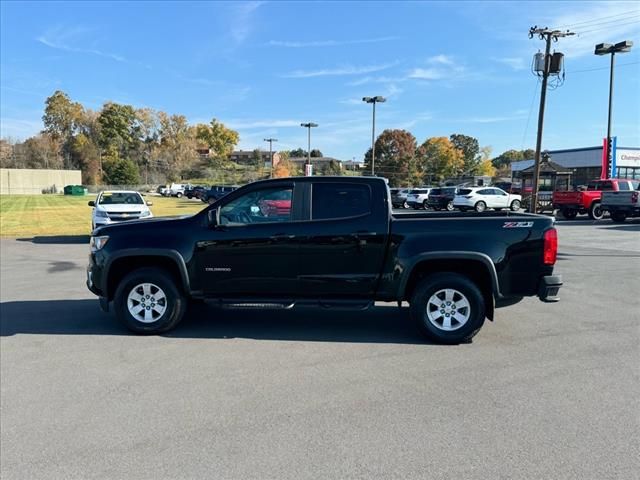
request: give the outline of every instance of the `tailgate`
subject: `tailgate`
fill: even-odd
[[[632,199],[633,191],[616,191],[614,192],[603,192],[602,197],[601,203],[603,207],[609,205],[622,205],[627,206],[633,204]]]
[[[554,192],[553,195],[552,200],[554,204],[582,204],[582,192],[566,192],[560,191],[558,192]]]

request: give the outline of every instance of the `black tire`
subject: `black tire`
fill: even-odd
[[[627,216],[626,212],[620,211],[613,211],[615,212],[610,212],[610,216],[612,221],[616,223],[622,223],[626,221]]]
[[[176,285],[176,281],[163,269],[145,267],[133,271],[124,277],[119,284],[114,296],[114,308],[117,318],[126,325],[128,329],[139,334],[159,334],[173,329],[182,319],[187,308],[188,301]],[[165,309],[163,313],[152,321],[148,323],[136,319],[129,310],[128,301],[129,294],[138,286],[147,283],[152,284],[163,291],[165,298]]]
[[[590,208],[588,213],[589,217],[593,220],[599,220],[603,218],[604,214],[604,212],[601,207],[601,203],[599,202],[593,202],[593,203]]]
[[[186,195],[187,199],[192,199],[193,198],[192,195],[188,194]]]
[[[180,198],[184,195],[180,192],[178,192],[176,195],[177,198]]]
[[[410,298],[410,316],[424,336],[434,342],[445,344],[456,344],[469,342],[483,326],[486,314],[484,297],[477,285],[467,277],[457,273],[441,272],[426,277],[417,285]],[[469,305],[468,318],[465,323],[453,330],[449,331],[437,326],[438,322],[432,322],[427,315],[428,308],[436,316],[438,308],[432,310],[433,304],[428,301],[440,291],[448,289],[454,290],[459,294],[453,297],[454,307],[456,301],[461,301],[460,293],[465,297]]]
[[[570,209],[565,209],[561,211],[564,218],[568,220],[572,220],[576,218],[578,213],[576,210]]]
[[[411,208],[410,207],[407,201],[405,201],[402,206],[402,208],[407,209]]]
[[[486,209],[487,207],[485,202],[484,201],[480,201],[476,203],[474,207],[475,211],[479,213],[486,211]]]
[[[424,210],[428,210],[429,206],[428,208],[428,201],[426,200],[424,200],[422,206]]]
[[[454,209],[453,202],[451,201],[449,201],[446,206],[446,210],[449,211],[453,211]]]
[[[516,199],[517,200],[513,200],[510,205],[510,210],[515,212],[519,210],[521,207],[521,203],[520,201]]]

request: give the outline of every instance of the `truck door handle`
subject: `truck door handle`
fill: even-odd
[[[270,240],[274,241],[289,240],[293,239],[297,236],[294,235],[282,234],[276,234],[270,237]]]

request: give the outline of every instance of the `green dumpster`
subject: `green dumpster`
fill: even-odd
[[[86,194],[86,189],[81,185],[68,185],[64,187],[64,195],[69,195],[82,196]]]

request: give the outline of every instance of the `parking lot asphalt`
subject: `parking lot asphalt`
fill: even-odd
[[[347,478],[530,478],[579,479],[638,478],[640,442],[640,282],[640,221],[619,224],[578,220],[559,222],[560,252],[556,271],[565,277],[560,304],[545,304],[531,298],[497,312],[495,323],[488,322],[471,344],[450,347],[425,344],[408,321],[407,309],[381,304],[366,313],[312,310],[272,311],[225,311],[206,305],[195,308],[177,330],[162,337],[131,336],[110,314],[103,314],[84,284],[88,237],[0,240],[0,475],[3,479],[70,478],[253,478],[260,479]]]

